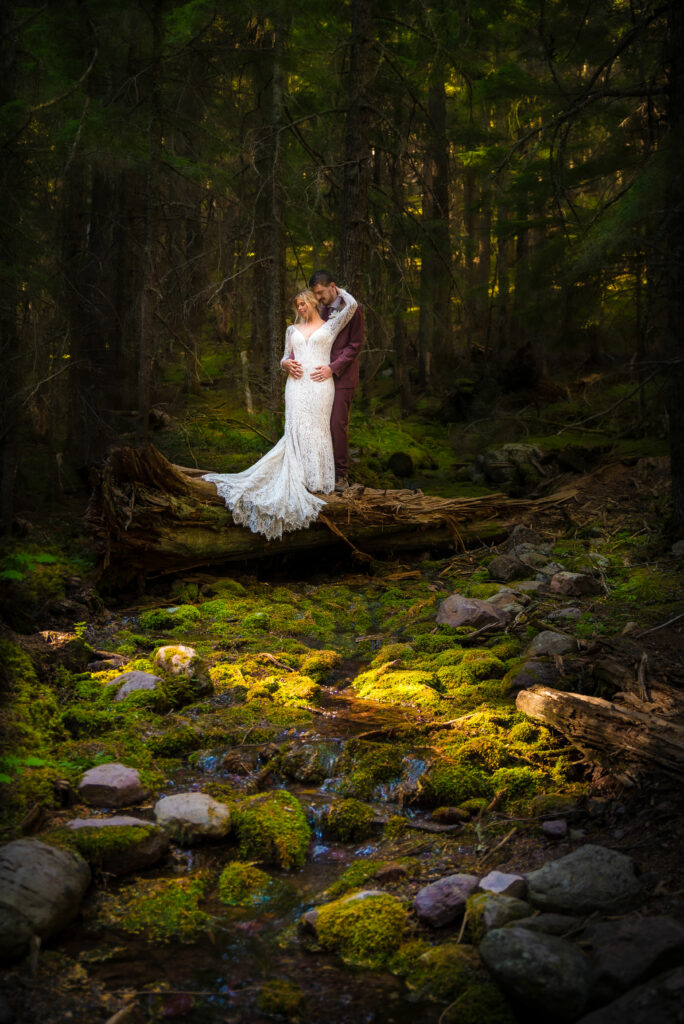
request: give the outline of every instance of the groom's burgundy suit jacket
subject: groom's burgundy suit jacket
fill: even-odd
[[[363,307],[359,306],[348,324],[340,331],[332,345],[330,357],[330,364],[333,374],[336,389],[355,389],[359,382],[358,355],[363,343],[364,327]],[[330,315],[330,307],[324,306],[321,312],[321,318],[327,321]]]

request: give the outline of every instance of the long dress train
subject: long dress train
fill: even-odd
[[[330,493],[334,487],[335,475],[330,423],[330,418],[334,395],[333,377],[321,382],[313,381],[310,375],[315,366],[329,364],[331,347],[338,333],[351,319],[357,307],[357,301],[346,291],[338,289],[346,305],[306,339],[295,324],[287,327],[283,360],[292,354],[301,363],[303,372],[299,380],[288,375],[285,391],[285,425],[283,438],[254,465],[238,474],[206,474],[202,479],[212,482],[230,510],[234,521],[271,540],[282,537],[283,532],[306,528],[316,518],[326,501],[309,492]]]

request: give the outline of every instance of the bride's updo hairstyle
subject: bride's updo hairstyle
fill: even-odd
[[[300,322],[300,317],[297,308],[297,304],[298,300],[303,299],[312,310],[314,314],[318,312],[318,302],[312,290],[308,288],[306,288],[295,295],[292,301],[292,305],[295,315],[295,323]]]

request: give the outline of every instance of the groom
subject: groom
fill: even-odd
[[[349,485],[348,429],[352,399],[359,382],[358,355],[363,343],[364,331],[363,311],[360,304],[349,323],[340,331],[332,345],[329,365],[317,366],[311,375],[312,379],[321,381],[333,376],[335,388],[334,400],[331,415],[331,430],[335,468],[335,492],[343,492]],[[309,285],[318,300],[322,319],[326,321],[345,305],[329,270],[320,269],[314,272],[309,280]]]

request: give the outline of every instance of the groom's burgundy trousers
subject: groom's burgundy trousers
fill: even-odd
[[[335,393],[331,416],[331,428],[336,478],[347,477],[349,468],[348,447],[348,428],[351,405],[354,393],[359,381],[358,356],[363,343],[364,331],[364,320],[362,307],[360,305],[351,320],[340,332],[331,348],[330,362],[335,384]],[[321,314],[323,319],[328,320],[330,313],[329,307],[324,307]]]

